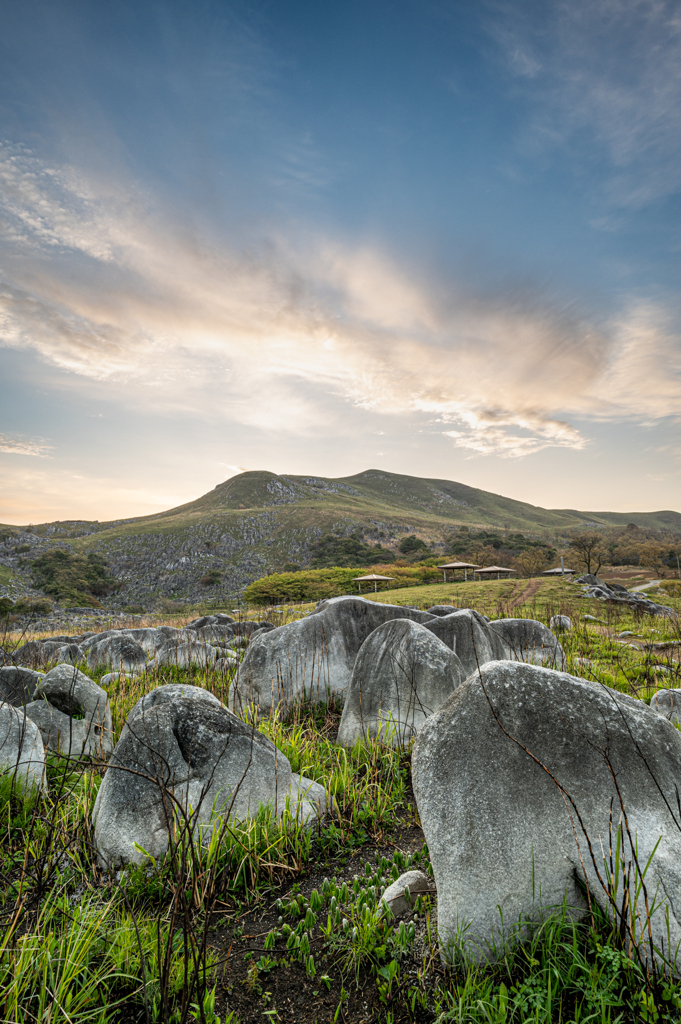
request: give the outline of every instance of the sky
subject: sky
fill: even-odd
[[[681,510],[681,303],[679,297],[681,194],[681,9],[667,0],[362,0],[269,2],[36,0],[3,1],[0,46],[0,523],[143,516],[192,500],[243,469],[340,477],[372,469],[458,481],[546,507],[606,511]]]

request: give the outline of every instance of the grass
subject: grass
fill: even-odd
[[[681,991],[675,983],[652,984],[638,965],[622,953],[621,942],[606,920],[575,921],[560,907],[492,967],[473,964],[460,948],[451,967],[444,967],[437,944],[435,906],[429,897],[418,897],[411,920],[398,922],[380,912],[381,889],[408,867],[431,870],[411,790],[409,754],[370,741],[346,750],[335,745],[341,706],[330,705],[300,705],[286,718],[275,716],[259,726],[291,761],[291,768],[326,785],[332,810],[322,825],[306,831],[290,819],[277,822],[265,813],[246,825],[220,832],[202,846],[185,830],[164,860],[110,876],[101,870],[93,850],[91,818],[103,765],[50,758],[48,794],[20,793],[0,778],[0,1021],[119,1024],[158,1021],[244,1024],[251,1021],[314,1022],[477,1022],[481,1024],[578,1021],[605,1024],[638,1020],[651,1024],[681,1018]],[[515,581],[431,585],[367,597],[425,607],[437,602],[476,607],[490,616],[527,616],[547,621],[553,613],[570,614],[576,627],[561,638],[572,674],[596,679],[646,700],[660,687],[681,686],[677,649],[644,647],[678,639],[678,626],[668,619],[635,616],[628,610],[581,599],[578,587],[562,580]],[[113,682],[108,689],[116,738],[135,701],[156,686],[180,681],[204,687],[225,702],[230,679],[211,670],[164,669]],[[305,613],[301,606],[266,616],[279,621]],[[681,597],[667,600],[681,611]],[[585,612],[603,621],[584,620]]]

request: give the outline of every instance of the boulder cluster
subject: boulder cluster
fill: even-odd
[[[659,616],[672,616],[676,614],[672,608],[652,601],[641,593],[629,590],[622,585],[615,582],[605,582],[595,575],[591,574],[585,574],[576,578],[575,582],[582,585],[584,598],[593,598],[613,604],[625,605],[634,611]]]
[[[253,632],[271,630],[275,627],[269,622],[237,621],[225,613],[199,617],[182,628],[167,626],[131,628],[116,628],[70,636],[65,635],[31,640],[12,653],[0,651],[0,663],[41,669],[50,663],[75,665],[86,661],[89,670],[105,667],[117,672],[134,673],[161,666],[174,665],[180,667],[216,665],[219,669],[236,665],[238,658],[237,651]]]
[[[658,691],[649,704],[597,683],[568,674],[565,653],[555,632],[537,620],[507,618],[492,621],[474,610],[435,605],[427,610],[376,603],[358,596],[322,600],[309,616],[276,628],[267,623],[236,623],[228,616],[206,616],[182,628],[116,630],[26,644],[17,663],[0,668],[0,761],[25,782],[44,786],[45,750],[108,761],[93,813],[96,849],[104,869],[163,855],[177,838],[178,819],[207,840],[233,821],[252,819],[266,808],[278,818],[289,816],[307,827],[324,815],[330,797],[322,782],[295,773],[285,755],[255,727],[259,717],[286,712],[301,700],[338,700],[343,704],[337,743],[348,748],[371,739],[400,748],[413,744],[411,779],[434,873],[440,939],[446,957],[461,945],[480,959],[494,958],[547,909],[566,903],[575,916],[596,905],[611,916],[613,905],[633,907],[641,890],[640,865],[647,865],[648,917],[632,914],[633,929],[646,928],[649,941],[667,948],[681,942],[681,920],[675,916],[681,894],[681,818],[677,793],[681,768],[681,690]],[[200,686],[168,684],[146,693],[133,708],[114,747],[105,675],[101,687],[72,663],[135,673],[146,666],[234,663],[245,648],[229,692],[229,708]],[[413,893],[430,889],[427,876],[400,879],[386,896],[384,912],[408,913]],[[607,857],[615,848],[630,866],[615,875]],[[556,615],[551,623],[556,632],[570,633],[571,619]],[[52,661],[60,663],[46,672],[36,670]]]

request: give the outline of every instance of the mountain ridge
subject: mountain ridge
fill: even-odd
[[[396,550],[400,539],[409,532],[422,537],[436,553],[445,553],[447,538],[456,527],[515,531],[550,540],[576,529],[635,526],[681,535],[681,513],[669,509],[649,512],[584,512],[573,509],[547,509],[454,481],[415,477],[373,469],[341,478],[272,473],[265,470],[249,471],[227,479],[194,501],[151,515],[100,523],[72,520],[27,527],[4,527],[1,563],[12,574],[26,575],[28,561],[47,547],[59,546],[83,553],[92,551],[104,556],[121,585],[117,594],[106,602],[122,606],[147,603],[161,596],[192,599],[237,593],[252,581],[289,563],[307,565],[309,548],[324,533],[361,534],[365,540]],[[211,572],[218,575],[221,583],[208,590],[202,581]],[[25,562],[16,555],[17,546],[30,550]]]

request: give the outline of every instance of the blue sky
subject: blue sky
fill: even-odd
[[[192,499],[243,468],[340,476],[371,468],[457,480],[542,505],[597,510],[681,509],[681,349],[678,286],[681,161],[681,18],[677,5],[656,0],[575,0],[569,3],[531,2],[157,3],[4,3],[0,50],[0,522],[141,515]]]

